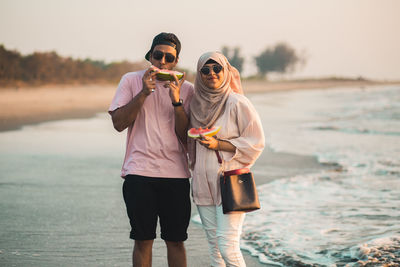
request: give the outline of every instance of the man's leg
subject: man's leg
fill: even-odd
[[[133,267],[151,267],[152,265],[152,251],[153,241],[155,240],[135,240],[135,243],[133,251],[132,259]]]
[[[156,237],[157,215],[156,199],[157,195],[152,186],[153,181],[152,178],[133,175],[128,175],[125,179],[123,187],[123,194],[131,227],[130,238],[135,240],[132,256],[132,263],[134,267],[151,266],[152,260],[152,252],[153,242]]]
[[[186,256],[186,252],[183,241],[174,242],[172,241],[165,241],[167,248],[168,266],[171,267],[186,267],[187,265]]]
[[[162,178],[160,185],[158,194],[159,200],[159,211],[161,234],[161,238],[165,241],[167,248],[168,261],[169,267],[185,267],[187,266],[184,242],[187,238],[187,229],[189,224],[191,211],[190,194],[190,184],[188,179],[182,179]]]

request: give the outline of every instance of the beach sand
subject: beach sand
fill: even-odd
[[[81,118],[90,117],[99,112],[106,112],[117,87],[117,84],[95,84],[91,85],[50,85],[38,87],[19,87],[0,88],[0,131],[13,130],[17,129],[24,125],[37,123],[47,121],[71,118]],[[245,94],[251,93],[268,92],[287,90],[341,87],[352,87],[356,86],[360,87],[377,84],[374,82],[353,80],[349,81],[323,80],[297,81],[275,82],[269,82],[254,80],[244,80],[242,83]]]
[[[24,125],[34,124],[46,121],[58,120],[74,118],[82,118],[91,117],[100,112],[106,112],[109,104],[116,90],[116,85],[104,85],[60,86],[62,85],[50,86],[39,87],[11,88],[0,88],[0,131],[13,130],[17,129]]]
[[[0,131],[17,129],[24,125],[53,120],[90,117],[100,112],[106,112],[113,96],[117,85],[106,85],[58,86],[45,86],[37,88],[17,88],[0,89]],[[323,169],[335,170],[339,166],[325,166],[318,163],[314,157],[296,155],[284,153],[277,153],[266,149],[255,165],[259,165],[268,166],[267,173],[259,174],[256,167],[254,173],[258,185],[263,184],[282,177],[311,172]],[[187,251],[188,266],[209,266],[208,248],[205,233],[199,224],[191,222],[189,229],[189,238],[185,243]],[[316,82],[308,83],[289,82],[285,83],[263,83],[256,81],[243,81],[243,87],[246,93],[252,93],[281,90],[306,89],[345,86],[350,86],[349,83],[329,83],[321,84]],[[153,252],[153,266],[158,267],[167,266],[166,249],[163,240],[156,239]],[[267,266],[259,262],[257,258],[253,257],[248,253],[244,252],[245,259],[248,266]],[[365,82],[351,83],[351,86],[364,86]],[[192,209],[193,216],[198,212],[193,204]]]

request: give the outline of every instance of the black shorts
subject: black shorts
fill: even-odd
[[[151,240],[156,238],[157,221],[160,217],[161,239],[168,241],[185,241],[187,238],[187,229],[189,224],[191,212],[190,193],[190,186],[189,179],[175,178],[159,178],[147,177],[136,175],[127,175],[123,185],[123,195],[131,227],[130,238],[136,240]]]

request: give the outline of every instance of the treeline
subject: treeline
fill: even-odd
[[[23,84],[36,85],[52,83],[83,83],[106,82],[118,82],[123,74],[130,71],[134,71],[146,68],[150,65],[145,61],[134,63],[126,61],[107,63],[103,61],[87,59],[82,60],[69,57],[61,57],[55,52],[37,52],[27,55],[22,55],[16,51],[8,50],[2,45],[0,45],[0,86]]]
[[[61,57],[55,52],[37,52],[27,55],[21,55],[18,51],[8,50],[2,45],[0,45],[0,86],[15,85],[23,84],[34,85],[53,83],[59,84],[66,83],[87,83],[110,82],[115,83],[119,81],[122,75],[128,72],[140,70],[148,67],[149,63],[144,60],[140,62],[130,62],[126,61],[107,63],[103,61],[88,59],[74,59],[70,57]],[[285,73],[292,72],[298,64],[305,65],[305,57],[298,54],[296,50],[285,43],[279,43],[274,46],[268,47],[258,55],[251,58],[257,68],[257,74],[253,77],[265,79],[269,73]],[[231,48],[224,45],[221,52],[229,59],[230,63],[234,66],[242,73],[244,62],[247,60],[241,55],[239,47]],[[187,75],[186,79],[193,82],[195,74],[188,70],[180,69],[182,71],[186,71]]]
[[[300,55],[296,50],[289,45],[283,42],[281,42],[273,46],[267,47],[263,50],[260,54],[253,57],[254,63],[257,69],[257,74],[253,77],[258,78],[266,79],[269,73],[288,73],[293,72],[298,65],[305,65],[306,59],[304,55]],[[238,69],[239,73],[243,71],[243,66],[246,59],[240,55],[240,47],[231,48],[227,46],[222,47],[222,52],[228,59],[231,64]]]

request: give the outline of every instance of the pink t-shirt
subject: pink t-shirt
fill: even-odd
[[[190,177],[190,173],[188,169],[187,154],[185,149],[178,139],[175,132],[175,124],[174,109],[169,94],[169,88],[164,87],[165,82],[157,81],[155,92],[151,93],[146,99],[133,125],[129,126],[127,136],[126,152],[121,173],[122,178],[129,174],[133,174],[152,177],[169,178],[186,178]],[[142,89],[142,80],[145,70],[135,72],[131,72],[124,75],[121,80],[116,93],[108,110],[113,111],[125,105],[133,99]],[[182,85],[180,91],[180,97],[183,101],[186,113],[189,113],[189,104],[194,93],[193,85],[189,82],[185,81]]]

